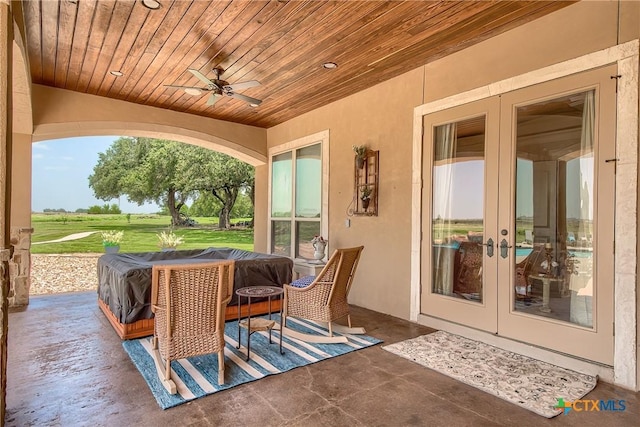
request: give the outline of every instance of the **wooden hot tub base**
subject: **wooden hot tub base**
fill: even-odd
[[[124,340],[133,339],[153,335],[154,329],[154,319],[143,319],[130,324],[125,324],[121,323],[102,300],[98,298],[98,305],[120,338]],[[240,306],[228,306],[226,309],[225,319],[229,321],[238,320],[238,311],[240,308],[240,318],[247,317],[248,308],[246,304]],[[252,317],[255,315],[267,314],[269,311],[269,301],[264,301],[251,304],[251,313]],[[279,312],[281,303],[280,299],[271,302],[271,313]]]

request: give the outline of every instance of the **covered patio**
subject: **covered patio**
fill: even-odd
[[[0,425],[156,425],[163,423],[210,425],[540,425],[544,423],[594,425],[637,425],[640,378],[638,343],[638,112],[640,37],[640,3],[629,1],[391,1],[349,2],[285,1],[171,2],[127,1],[0,1],[0,221],[0,256],[4,270],[0,330]],[[599,385],[585,399],[626,400],[626,411],[560,415],[551,421],[384,351],[379,345],[232,389],[165,411],[160,410],[96,303],[96,292],[37,297],[29,294],[32,238],[31,172],[36,166],[32,145],[49,139],[101,135],[123,135],[175,140],[230,154],[255,166],[254,251],[283,255],[303,263],[302,249],[314,234],[328,239],[328,251],[363,245],[365,249],[350,297],[354,321],[388,344],[442,329],[568,368],[600,375]],[[556,119],[577,107],[576,93],[594,91],[594,120],[573,120],[586,129],[598,129],[593,158],[593,191],[579,200],[596,213],[584,219],[589,226],[572,230],[551,219],[564,216],[551,199],[530,193],[537,206],[531,215],[516,214],[517,109],[560,99],[571,108],[537,110],[540,117]],[[482,237],[482,263],[473,271],[482,287],[479,299],[452,298],[434,287],[432,223],[439,218],[431,206],[435,183],[432,172],[435,129],[480,117],[484,121],[482,171],[477,177],[480,215],[472,218],[467,207],[458,218],[471,220]],[[530,244],[593,246],[594,300],[588,324],[517,311],[516,274],[518,233]],[[353,146],[366,146],[375,159],[363,170],[354,163]],[[373,210],[359,211],[362,186],[375,188]],[[546,172],[549,187],[566,172],[554,163]],[[313,178],[297,172],[298,161],[313,165]],[[307,207],[295,197],[304,192],[314,195]],[[558,200],[572,196],[559,191]],[[282,209],[273,201],[286,200]]]
[[[9,360],[6,425],[15,426],[37,425],[148,426],[171,425],[352,426],[434,426],[491,425],[500,426],[580,425],[585,427],[608,425],[635,425],[640,415],[640,394],[601,382],[585,399],[626,400],[627,408],[624,412],[572,413],[549,420],[381,349],[378,345],[233,388],[162,412],[144,380],[126,354],[120,340],[96,305],[95,291],[34,297],[25,309],[14,309],[9,315]],[[401,319],[354,306],[352,313],[354,324],[365,325],[368,333],[388,344],[429,333],[434,330]]]

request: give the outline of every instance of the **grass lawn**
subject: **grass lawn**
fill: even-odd
[[[170,230],[170,217],[151,214],[132,214],[129,221],[126,215],[95,215],[71,213],[67,214],[32,214],[33,243],[55,240],[71,234],[93,231],[97,232],[81,239],[56,243],[36,244],[31,246],[31,252],[35,254],[88,253],[104,253],[100,232],[108,230],[123,230],[124,236],[119,252],[146,252],[159,250],[157,232]],[[253,229],[245,228],[233,228],[229,230],[217,230],[218,218],[195,218],[198,223],[195,227],[180,227],[173,230],[176,235],[183,237],[185,242],[177,249],[191,249],[213,247],[229,247],[253,251]],[[249,221],[245,217],[236,221]]]

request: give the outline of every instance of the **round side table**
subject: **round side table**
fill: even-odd
[[[271,333],[276,321],[271,319],[271,307],[272,297],[278,297],[280,300],[280,311],[279,309],[280,319],[282,316],[282,297],[284,292],[283,288],[272,286],[251,286],[242,288],[235,290],[239,298],[238,304],[242,302],[239,300],[243,297],[247,298],[247,318],[241,321],[241,309],[238,310],[238,344],[236,348],[240,349],[241,343],[241,328],[247,329],[247,353],[246,360],[250,360],[250,340],[253,333],[259,331],[269,331],[269,343],[272,344]],[[268,297],[268,319],[259,318],[251,319],[251,302],[252,298],[264,298]],[[282,347],[282,321],[281,319],[279,331],[279,345],[280,353],[284,354]]]

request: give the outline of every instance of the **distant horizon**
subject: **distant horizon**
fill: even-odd
[[[97,214],[85,212],[77,212],[77,210],[65,210],[64,212],[58,211],[53,210],[48,212],[32,210],[31,213],[34,214],[44,214],[42,215],[51,214],[59,214],[63,213],[70,214],[79,214],[102,215],[120,215],[116,213],[102,214]],[[160,210],[156,212],[127,212],[123,211],[119,214],[145,215],[160,215]],[[53,209],[51,208],[44,208],[47,209]],[[62,207],[57,209],[63,209]],[[78,209],[84,209],[83,207]],[[169,215],[168,213],[164,215]]]
[[[104,153],[119,136],[91,136],[49,140],[32,144],[32,202],[31,211],[35,213],[43,213],[44,209],[63,209],[72,214],[78,209],[88,209],[92,206],[118,205],[123,213],[140,214],[158,213],[162,208],[154,203],[147,203],[140,206],[123,198],[106,201],[97,199],[89,185],[88,179],[99,160],[99,153]]]

